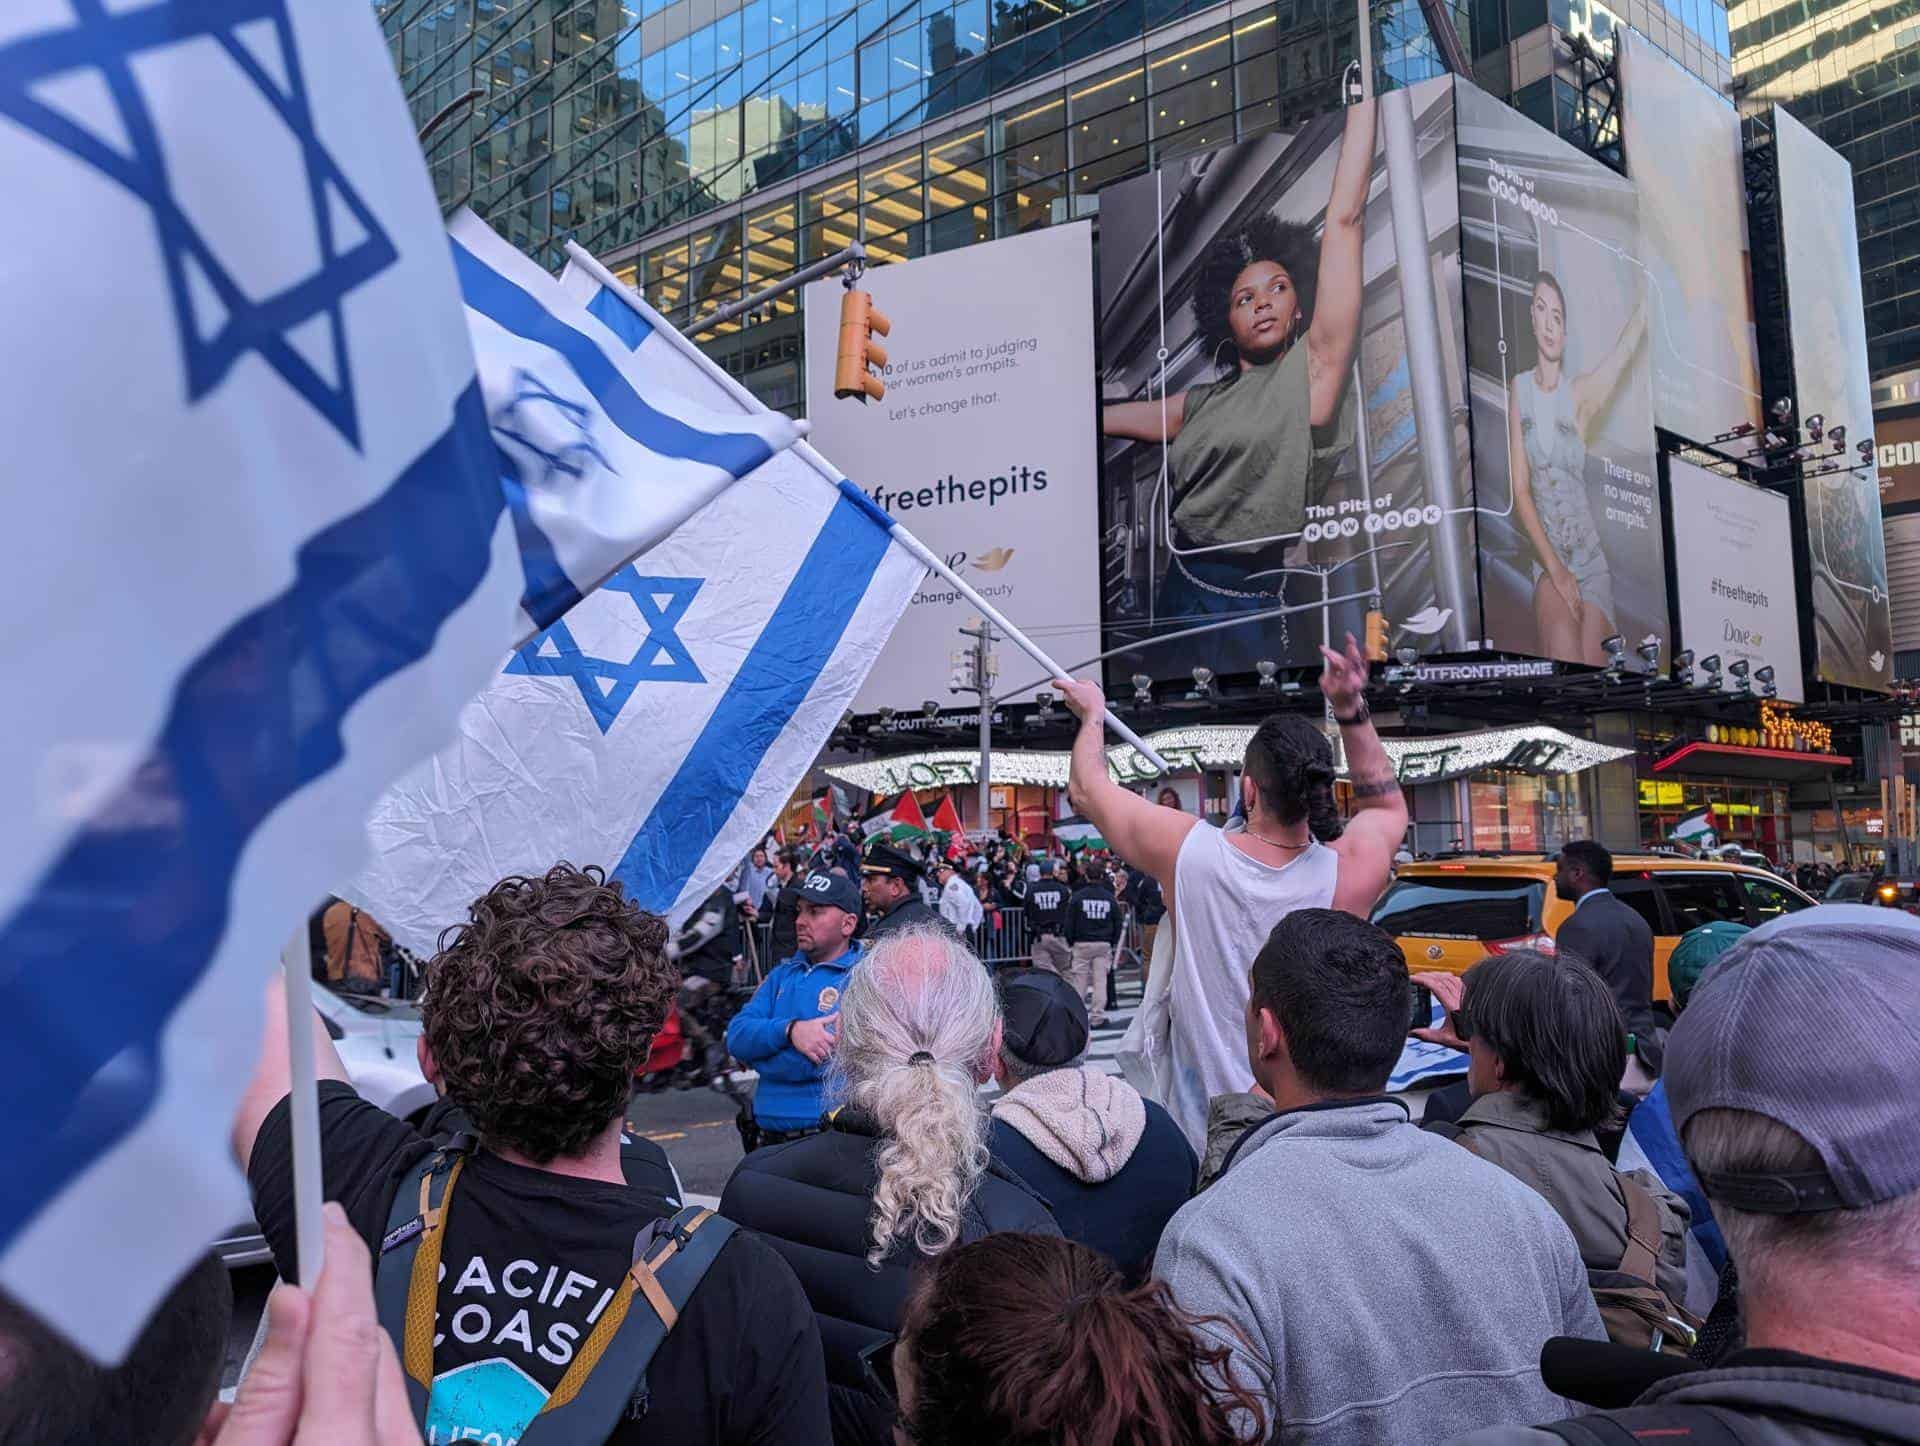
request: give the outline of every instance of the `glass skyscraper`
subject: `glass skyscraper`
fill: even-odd
[[[1876,377],[1920,365],[1920,0],[1735,0],[1729,9],[1735,71],[1743,110],[1760,110],[1777,102],[1848,158],[1853,167],[1870,367]]]
[[[1338,105],[1341,75],[1356,53],[1355,0],[587,0],[387,0],[376,7],[416,118],[422,122],[472,89],[482,95],[427,140],[428,159],[443,203],[468,202],[515,245],[554,268],[567,238],[592,249],[683,325],[859,238],[875,262],[897,261],[1094,213],[1098,188],[1187,152],[1299,123]],[[1377,83],[1407,84],[1442,72],[1434,26],[1451,26],[1481,85],[1604,156],[1606,128],[1565,57],[1562,36],[1583,33],[1610,51],[1612,27],[1625,19],[1713,84],[1726,82],[1727,20],[1712,0],[1439,0],[1370,0]],[[798,296],[700,335],[703,346],[772,405],[796,411],[801,403]]]

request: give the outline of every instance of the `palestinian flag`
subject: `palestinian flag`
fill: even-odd
[[[903,794],[875,832],[884,833],[889,840],[896,843],[926,838],[931,830],[914,793],[910,789]]]
[[[945,794],[942,799],[931,821],[931,827],[933,831],[956,837],[964,834],[964,828],[958,811],[951,794]]]
[[[1082,815],[1074,814],[1052,823],[1050,831],[1056,841],[1072,853],[1091,847],[1103,849],[1109,847],[1098,827]]]
[[[1674,842],[1700,849],[1712,848],[1718,841],[1710,809],[1703,808],[1676,823],[1670,832],[1669,839]]]
[[[832,832],[834,821],[832,790],[824,787],[813,800],[812,815],[812,823],[819,836],[824,838]]]

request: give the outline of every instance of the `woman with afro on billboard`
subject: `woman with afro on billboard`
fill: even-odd
[[[1361,324],[1363,220],[1374,160],[1375,106],[1369,99],[1348,107],[1317,248],[1311,226],[1263,213],[1211,243],[1197,270],[1192,305],[1198,338],[1221,376],[1157,400],[1112,404],[1103,408],[1103,434],[1166,444],[1175,555],[1159,603],[1165,615],[1236,612],[1269,602],[1274,593],[1245,590],[1250,573],[1278,568],[1305,526],[1307,508],[1354,437],[1353,407],[1346,391]]]
[[[1594,514],[1585,475],[1587,446],[1644,333],[1645,309],[1637,306],[1607,354],[1590,371],[1570,376],[1566,369],[1567,323],[1565,294],[1556,276],[1542,269],[1532,289],[1529,316],[1536,353],[1535,365],[1514,377],[1507,411],[1514,518],[1535,552],[1533,608],[1542,654],[1557,659],[1603,666],[1608,660],[1602,642],[1614,632],[1615,609],[1610,568]]]

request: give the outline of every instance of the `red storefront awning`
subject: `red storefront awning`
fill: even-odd
[[[1819,778],[1851,764],[1851,758],[1839,755],[1696,741],[1687,742],[1656,759],[1651,768],[1655,774],[1701,774],[1785,782],[1795,782]]]

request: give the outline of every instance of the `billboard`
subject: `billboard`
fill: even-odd
[[[1649,280],[1649,342],[1656,424],[1687,439],[1705,442],[1744,421],[1759,426],[1762,409],[1753,321],[1740,121],[1732,105],[1665,55],[1644,36],[1629,29],[1622,40],[1622,135],[1628,171],[1639,192],[1641,241],[1638,252]]]
[[[1723,669],[1742,659],[1755,671],[1771,665],[1778,697],[1791,703],[1804,700],[1797,599],[1794,587],[1790,511],[1787,498],[1714,473],[1674,456],[1668,460],[1672,527],[1676,545],[1674,575],[1680,634],[1676,648],[1692,649],[1698,661],[1714,655],[1721,657],[1723,686],[1732,691],[1735,679]]]
[[[869,404],[832,396],[842,285],[833,278],[813,282],[805,292],[806,370],[811,442],[1017,625],[1039,629],[1049,652],[1066,667],[1100,653],[1095,451],[1090,423],[1093,399],[1092,240],[1090,224],[1060,226],[871,270],[861,282],[890,322],[885,398]],[[978,616],[953,588],[930,576],[904,614],[854,703],[855,709],[910,708],[949,698],[950,654],[972,644],[957,631]],[[1009,668],[1031,669],[1002,649]]]
[[[1623,636],[1628,668],[1644,667],[1633,651],[1644,636],[1668,634],[1663,532],[1659,517],[1647,335],[1647,285],[1638,261],[1639,207],[1631,183],[1490,96],[1464,84],[1458,90],[1458,147],[1481,587],[1488,647],[1592,665],[1606,664],[1605,638]]]
[[[1827,426],[1842,425],[1855,440],[1871,433],[1872,409],[1852,175],[1848,161],[1777,105],[1772,109],[1781,232],[1798,416],[1803,420],[1819,415]],[[1886,691],[1892,683],[1893,656],[1885,555],[1877,476],[1868,468],[1808,478],[1805,483],[1805,521],[1811,580],[1809,604],[1814,623],[1816,675],[1835,683]]]
[[[1467,647],[1478,634],[1468,437],[1458,414],[1465,395],[1465,354],[1459,330],[1458,195],[1452,143],[1452,82],[1441,78],[1314,120],[1301,129],[1206,151],[1102,190],[1099,313],[1104,550],[1102,583],[1108,646],[1127,649],[1109,663],[1110,678],[1179,676],[1199,662],[1222,674],[1314,662],[1323,638],[1361,633],[1376,602],[1390,621],[1391,646],[1429,651]],[[1171,646],[1154,639],[1207,627]]]

